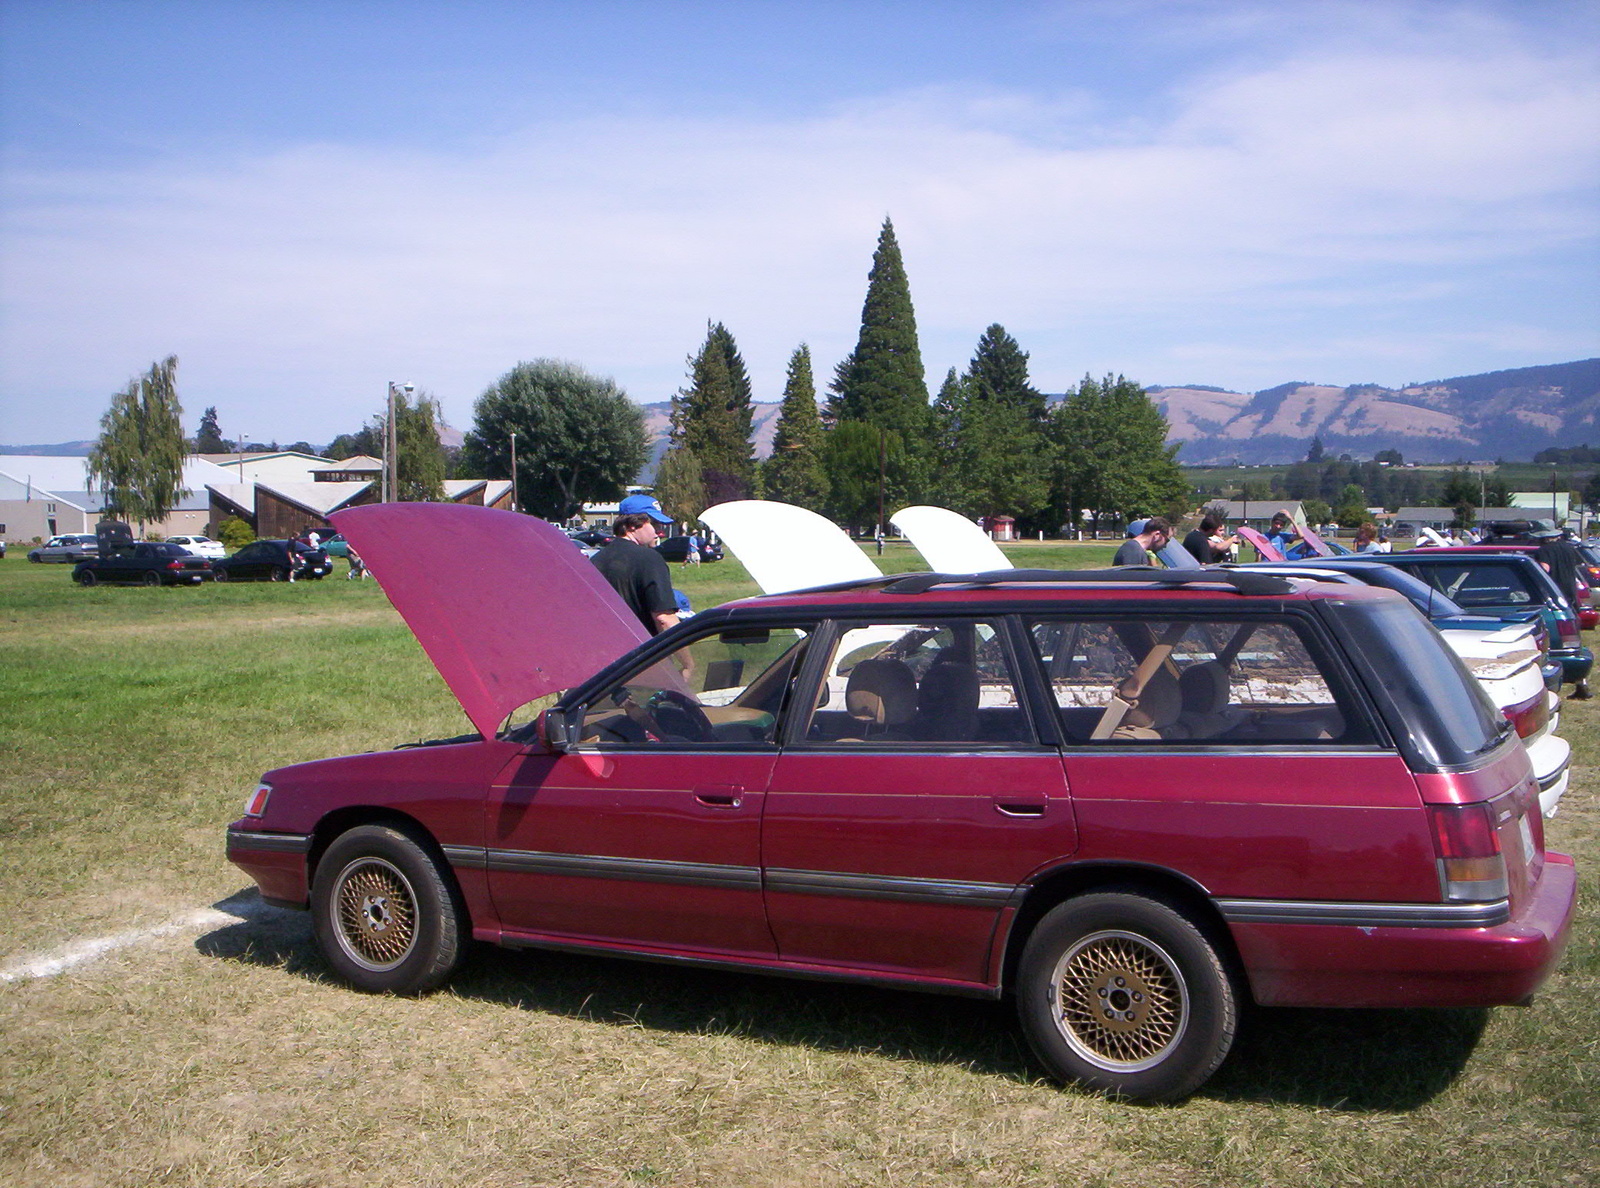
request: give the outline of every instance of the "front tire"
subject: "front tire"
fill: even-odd
[[[1097,892],[1076,897],[1054,908],[1040,922],[1024,949],[1018,977],[1017,1010],[1031,1048],[1053,1075],[1118,1097],[1167,1102],[1188,1095],[1211,1076],[1231,1048],[1237,1021],[1237,994],[1214,946],[1188,916],[1166,900],[1130,892]]]
[[[321,858],[311,891],[315,936],[325,958],[339,976],[358,989],[369,993],[420,994],[441,986],[462,959],[469,936],[466,914],[450,877],[412,836],[397,827],[369,824],[352,829],[337,838]]]
[[[86,570],[79,574],[77,579],[80,584],[85,587],[91,587],[97,584],[98,579],[96,574],[91,570]]]
[[[214,581],[219,582],[227,582],[229,579],[229,571],[224,568],[214,570],[213,577]]]

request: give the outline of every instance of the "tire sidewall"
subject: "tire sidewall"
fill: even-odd
[[[366,825],[351,829],[333,841],[318,862],[311,895],[314,934],[324,958],[340,978],[364,992],[410,995],[428,992],[443,983],[462,958],[467,937],[466,916],[452,879],[418,837],[391,825]],[[395,867],[410,886],[415,901],[416,939],[410,951],[400,963],[387,970],[372,970],[352,960],[340,940],[335,901],[340,878],[352,863],[364,857],[376,858]]]
[[[1164,899],[1135,892],[1110,891],[1086,894],[1064,902],[1045,915],[1028,940],[1018,972],[1016,1005],[1022,1027],[1034,1053],[1054,1076],[1114,1095],[1138,1100],[1169,1101],[1186,1096],[1212,1075],[1231,1047],[1236,1026],[1238,996],[1215,945],[1181,909]],[[1156,1065],[1134,1072],[1121,1073],[1100,1067],[1075,1051],[1056,1024],[1052,975],[1061,956],[1082,938],[1103,931],[1122,931],[1141,937],[1167,953],[1183,977],[1187,998],[1187,1016],[1182,1036]]]

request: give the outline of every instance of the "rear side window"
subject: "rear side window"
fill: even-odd
[[[1512,728],[1457,656],[1408,604],[1330,599],[1322,603],[1397,741],[1413,763],[1426,767],[1451,767],[1469,763],[1494,749]]]
[[[1242,621],[1141,620],[1076,618],[1040,620],[1029,627],[1067,738],[1073,744],[1346,744],[1370,741],[1359,714],[1352,713],[1295,623],[1281,619]]]
[[[1514,605],[1534,607],[1544,602],[1545,592],[1535,588],[1528,575],[1520,572],[1518,567],[1496,564],[1462,563],[1458,564],[1431,564],[1417,567],[1409,571],[1469,612],[1474,607]]]

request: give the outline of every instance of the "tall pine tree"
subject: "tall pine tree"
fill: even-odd
[[[997,323],[989,326],[981,337],[967,373],[972,385],[972,394],[975,399],[1004,403],[1033,419],[1043,418],[1046,408],[1045,397],[1030,382],[1028,371],[1029,356],[1003,327]]]
[[[749,496],[753,456],[745,414],[740,409],[735,380],[729,369],[731,336],[720,325],[708,326],[708,337],[697,353],[688,358],[689,384],[673,397],[671,417],[671,447],[689,450],[700,463],[705,494],[709,505]],[[742,373],[743,364],[740,358],[737,365]],[[731,354],[738,359],[736,347]]]
[[[768,498],[820,512],[825,506],[829,488],[828,477],[822,465],[823,426],[816,402],[816,393],[809,347],[803,344],[794,351],[789,362],[785,389],[776,427],[773,452],[765,468],[765,487]]]
[[[886,217],[875,250],[856,348],[837,371],[829,406],[830,419],[867,422],[901,433],[908,442],[925,439],[929,424],[928,394],[907,276],[891,221]]]
[[[228,447],[220,432],[218,412],[215,406],[210,406],[205,409],[200,421],[195,440],[195,452],[201,454],[214,454],[228,452]]]

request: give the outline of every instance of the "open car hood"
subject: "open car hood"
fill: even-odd
[[[329,516],[380,584],[480,733],[491,739],[508,714],[531,700],[579,683],[649,637],[642,624],[568,536],[551,525],[531,516],[476,506],[439,503],[393,503],[354,507]]]
[[[716,532],[728,550],[735,555],[764,594],[780,593],[849,581],[871,580],[882,576],[881,571],[841,529],[820,515],[793,505],[773,501],[743,500],[719,504],[703,512],[699,518]]]
[[[975,523],[948,509],[931,506],[910,506],[894,513],[889,520],[913,545],[928,563],[933,572],[949,574],[971,574],[1011,569],[1013,565],[994,542]]]

